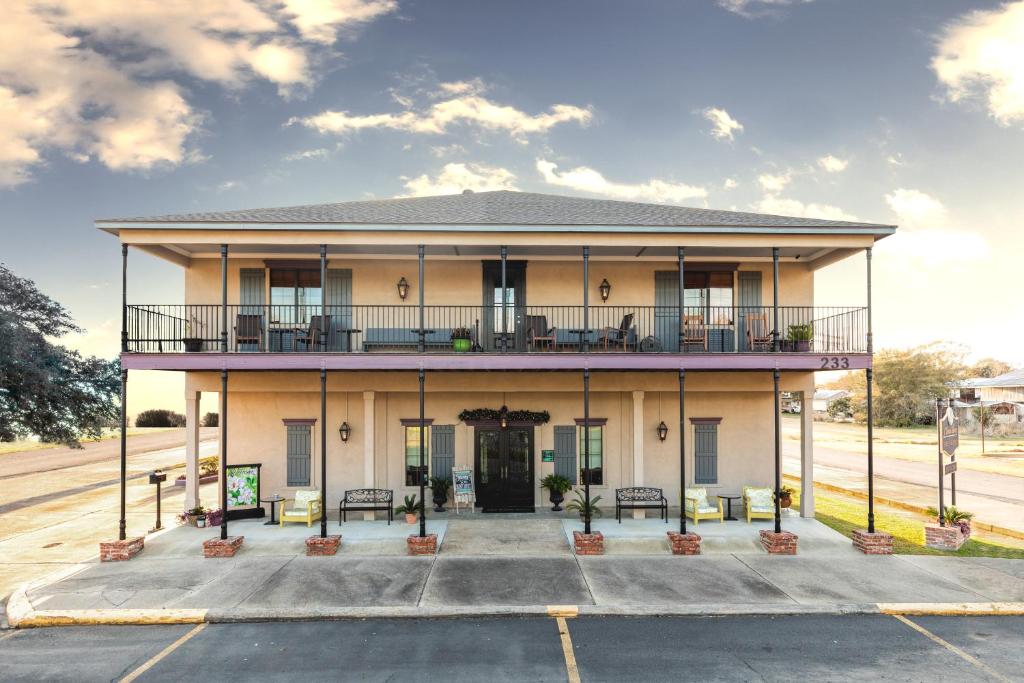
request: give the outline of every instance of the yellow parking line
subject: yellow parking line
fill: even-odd
[[[208,624],[202,623],[196,626],[160,652],[148,660],[125,677],[119,683],[130,683],[146,672],[171,653],[205,628]]]
[[[580,683],[580,678],[574,654],[573,647],[566,620],[564,616],[557,616],[556,620],[567,671],[567,676],[569,683]]]
[[[1009,679],[987,666],[976,658],[902,615],[896,614],[892,614],[893,617],[915,630],[946,649],[960,657],[969,663],[981,669],[997,680],[1007,683],[1011,683]]]

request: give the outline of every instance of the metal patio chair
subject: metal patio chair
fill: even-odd
[[[527,340],[531,350],[535,350],[546,343],[548,350],[557,351],[556,327],[548,328],[546,316],[540,315],[526,315],[527,327]]]
[[[240,314],[236,316],[236,323],[234,328],[235,338],[234,349],[237,353],[240,344],[256,344],[259,350],[263,350],[263,316],[258,314]]]
[[[599,331],[598,343],[603,343],[605,350],[618,345],[623,351],[627,351],[627,346],[630,341],[631,331],[633,325],[634,313],[629,313],[623,317],[618,327],[606,327]],[[633,342],[635,345],[635,338]]]

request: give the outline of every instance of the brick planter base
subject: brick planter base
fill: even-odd
[[[423,537],[416,535],[409,535],[407,538],[407,550],[409,555],[434,555],[437,551],[437,538],[436,534],[429,534]]]
[[[342,535],[329,535],[325,537],[313,536],[306,538],[306,556],[331,556],[336,554],[341,544]]]
[[[760,530],[760,541],[763,548],[770,554],[797,555],[797,548],[798,536],[790,532],[784,531],[778,533],[768,530]]]
[[[926,546],[930,548],[953,551],[958,551],[967,539],[959,527],[955,525],[942,527],[936,523],[926,523],[924,529]]]
[[[586,534],[579,531],[574,531],[574,550],[577,555],[604,555],[604,538],[602,532],[595,532],[591,534]]]
[[[119,540],[100,543],[100,562],[127,561],[143,550],[144,546],[144,537],[137,537],[124,540]]]
[[[678,532],[671,531],[667,533],[673,555],[697,555],[701,554],[701,536],[697,534],[693,533],[682,534]]]
[[[205,558],[226,558],[233,557],[241,546],[245,536],[230,536],[226,539],[214,538],[203,542],[203,550]]]
[[[878,532],[870,533],[865,530],[854,530],[852,542],[855,548],[865,554],[889,555],[893,554],[893,535],[883,532]]]

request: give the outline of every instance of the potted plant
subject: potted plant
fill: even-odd
[[[576,489],[575,493],[576,499],[566,505],[566,510],[578,512],[581,520],[585,520],[588,510],[591,518],[601,518],[603,513],[597,503],[601,500],[601,496],[590,497],[589,508],[586,502],[582,491]]]
[[[562,511],[560,506],[564,499],[564,494],[572,488],[570,481],[564,476],[552,473],[547,475],[540,480],[540,488],[549,490],[549,501],[553,504],[552,511]]]
[[[943,518],[945,522],[946,526],[959,528],[965,539],[970,537],[971,533],[971,523],[970,521],[973,517],[973,513],[963,510],[951,505],[944,508],[944,513]],[[929,506],[927,512],[935,517],[937,521],[944,521],[939,519],[938,509]]]
[[[779,504],[781,508],[789,508],[792,503],[793,488],[784,486],[780,490]]]
[[[455,352],[469,352],[472,347],[472,339],[470,329],[465,327],[454,328],[451,334],[452,347]]]
[[[788,350],[799,352],[808,352],[813,338],[813,327],[811,323],[801,324],[790,325],[788,329],[787,337],[790,347]]]
[[[416,522],[419,509],[419,504],[417,501],[417,497],[414,493],[413,495],[404,496],[404,503],[396,508],[395,511],[398,514],[404,514],[408,524],[412,524]]]
[[[197,337],[192,334],[194,330],[198,332],[203,326],[194,316],[185,322],[185,334],[183,341],[186,352],[198,352],[202,351],[203,343],[202,337]]]
[[[432,499],[435,506],[434,512],[445,512],[444,505],[447,500],[449,490],[451,486],[451,479],[444,477],[429,477],[429,486],[432,492]]]
[[[206,525],[210,527],[219,526],[223,523],[223,509],[214,509],[207,512],[205,516]]]
[[[206,516],[207,511],[203,506],[198,506],[185,511],[177,515],[177,519],[180,524],[196,527],[200,527],[200,519],[203,523],[202,526],[205,526]]]

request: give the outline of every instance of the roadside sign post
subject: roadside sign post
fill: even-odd
[[[959,444],[959,422],[953,410],[953,399],[947,399],[944,410],[942,399],[936,399],[936,417],[938,444],[938,472],[939,522],[940,526],[945,526],[944,513],[944,477],[949,474],[951,482],[951,505],[956,506],[956,496],[955,473],[957,468],[955,452]],[[949,456],[950,462],[946,464],[944,456]]]

